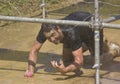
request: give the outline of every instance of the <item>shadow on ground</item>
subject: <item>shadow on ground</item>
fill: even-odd
[[[27,62],[28,60],[28,58],[29,52],[23,51],[17,51],[8,49],[0,48],[0,60],[8,61],[12,61]],[[38,62],[36,63],[41,64],[41,66],[37,66],[36,69],[36,70],[43,69],[45,70],[43,71],[49,72],[53,72],[54,70],[51,65],[50,62],[50,61],[55,60],[57,60],[59,62],[60,59],[62,59],[62,56],[57,54],[51,53],[45,53],[42,52],[38,53]],[[120,70],[120,66],[119,68],[120,62],[120,61],[116,61],[114,60],[112,61],[111,61],[101,66],[101,69],[104,70],[111,72],[119,72]],[[85,60],[83,68],[87,69],[91,69],[92,67],[92,62],[90,57],[88,56],[84,56],[84,62]]]

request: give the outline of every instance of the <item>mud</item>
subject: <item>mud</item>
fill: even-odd
[[[85,62],[83,67],[82,68],[83,73],[81,76],[77,76],[73,74],[75,73],[68,73],[64,75],[62,75],[58,72],[54,70],[51,66],[50,61],[55,59],[58,60],[61,58],[62,49],[62,45],[61,44],[57,46],[52,44],[48,42],[46,42],[39,53],[38,57],[38,61],[36,69],[36,73],[35,73],[34,77],[30,78],[26,78],[25,79],[24,74],[27,68],[27,60],[30,48],[40,28],[40,24],[32,23],[25,23],[19,22],[21,23],[12,24],[8,26],[2,27],[0,27],[0,71],[0,84],[95,84],[95,69],[92,69],[92,64],[88,59],[90,58],[86,56],[84,56],[86,61]],[[114,59],[114,60],[107,63],[102,66],[101,65],[100,74],[101,78],[100,79],[102,84],[120,84],[120,57],[118,57]],[[105,29],[104,32],[106,37],[111,41],[117,42],[119,45],[120,41],[120,37],[119,39],[120,31],[120,30],[116,29]],[[119,23],[120,23],[120,21],[116,22]]]

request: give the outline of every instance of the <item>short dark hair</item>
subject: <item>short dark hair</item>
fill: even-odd
[[[44,32],[49,32],[53,29],[57,30],[57,25],[56,24],[48,23],[42,23],[41,29],[42,28]]]

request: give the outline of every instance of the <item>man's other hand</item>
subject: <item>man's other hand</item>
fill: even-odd
[[[51,61],[52,66],[58,71],[62,73],[66,73],[66,69],[64,65],[62,60],[61,59],[59,63],[56,61]]]

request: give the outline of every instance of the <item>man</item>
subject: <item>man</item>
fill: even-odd
[[[30,50],[28,65],[28,70],[26,71],[25,76],[29,77],[33,76],[37,59],[37,54],[45,41],[48,40],[53,43],[56,44],[63,43],[63,58],[59,63],[56,61],[51,61],[52,66],[57,70],[62,73],[73,72],[76,74],[81,74],[80,68],[83,64],[83,55],[82,53],[88,49],[93,57],[94,55],[94,32],[91,28],[82,26],[80,26],[74,25],[76,26],[70,25],[65,25],[47,24],[48,23],[44,24],[44,22],[41,27],[41,29],[36,39],[36,41],[32,47],[31,52]],[[74,12],[62,19],[65,20],[83,21],[90,21],[92,14],[91,14],[87,12]],[[102,53],[103,43],[103,31],[101,28],[100,33],[100,46],[101,44],[100,50],[101,50],[100,54]],[[84,43],[87,46],[86,48],[84,45]]]

